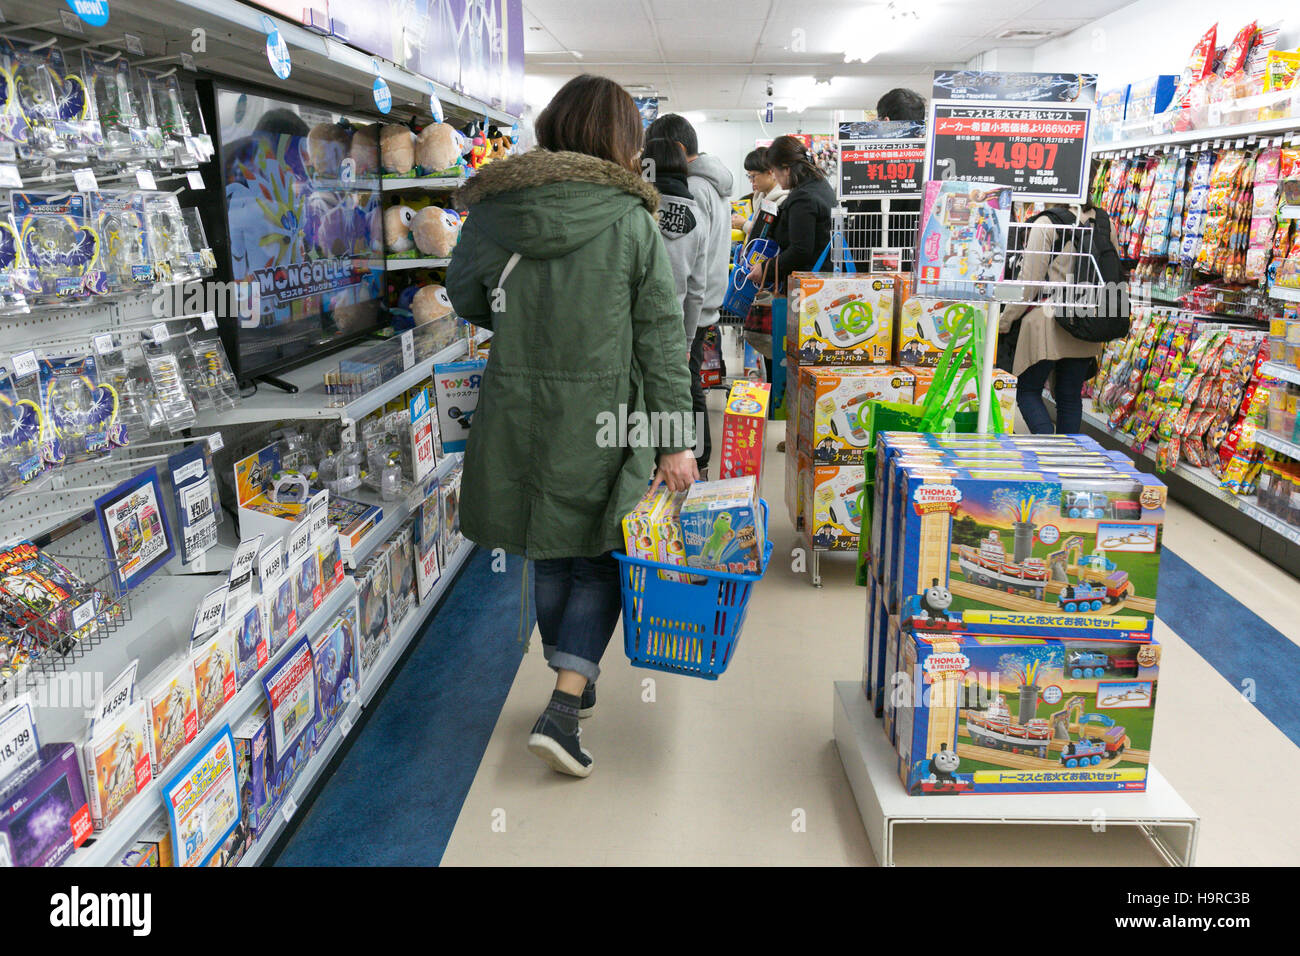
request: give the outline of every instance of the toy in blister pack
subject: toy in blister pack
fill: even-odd
[[[155,337],[154,341],[145,343],[143,349],[152,385],[155,400],[167,428],[173,434],[193,425],[197,419],[197,412],[186,388],[182,369],[172,340]]]
[[[234,407],[238,398],[238,387],[221,340],[215,331],[190,329],[186,334],[188,345],[184,353],[186,385],[197,409],[224,408]]]
[[[13,125],[19,156],[29,159],[60,156],[66,152],[67,146],[56,131],[55,122],[60,110],[58,103],[62,86],[61,77],[58,91],[48,63],[40,51],[32,51],[29,44],[7,38],[0,38],[0,50],[7,64],[6,91],[13,99],[13,108],[21,119]],[[26,136],[20,135],[25,127]]]
[[[416,602],[416,591],[413,537],[413,528],[409,524],[397,532],[391,540],[387,549],[389,564],[390,602],[390,623],[394,628],[403,621]]]
[[[25,156],[30,133],[29,123],[21,106],[16,86],[16,72],[17,64],[12,46],[0,41],[0,160],[13,163],[20,153]]]
[[[96,269],[100,248],[99,237],[88,216],[85,196],[77,193],[60,195],[12,192],[11,199],[22,254],[30,268],[36,271],[41,286],[40,293],[44,298],[61,299],[107,291],[102,276]]]
[[[390,601],[389,564],[383,555],[373,555],[357,573],[358,638],[360,657],[360,678],[363,685],[389,643],[390,637]]]
[[[0,367],[0,488],[6,493],[21,485],[39,485],[46,473],[46,462],[42,452],[42,416],[39,401],[18,395],[16,383],[6,368]],[[26,378],[34,385],[38,380],[38,375],[34,373]]]
[[[0,314],[20,313],[29,311],[27,297],[40,294],[42,290],[39,274],[28,265],[18,231],[11,216],[6,214],[0,217]]]
[[[152,256],[156,279],[163,282],[182,281],[198,277],[199,273],[192,261],[188,230],[177,197],[167,194],[148,194],[145,199],[145,217],[148,247]]]
[[[103,141],[103,155],[110,159],[126,159],[139,155],[145,143],[145,132],[136,107],[129,62],[118,52],[111,53],[88,46],[82,52],[83,76],[89,89],[90,97],[98,114]]]
[[[155,276],[147,241],[144,216],[144,197],[139,193],[110,193],[98,192],[90,194],[90,215],[100,241],[99,255],[96,267],[105,277],[106,291],[112,293],[130,291],[148,286]]]
[[[185,224],[188,243],[188,251],[184,253],[189,270],[197,275],[206,277],[211,275],[216,268],[217,263],[215,254],[208,241],[198,207],[189,207],[182,210],[182,218]]]
[[[54,126],[55,132],[65,146],[66,158],[97,158],[103,145],[103,137],[95,101],[82,74],[67,62],[58,46],[51,44],[38,51],[44,55],[55,93]]]
[[[156,126],[158,139],[153,142],[160,144],[165,158],[169,159],[178,154],[184,156],[190,153],[189,139],[192,135],[191,125],[184,106],[179,82],[174,68],[163,71],[137,67],[138,86],[144,105],[143,111],[148,118],[151,136]]]
[[[103,333],[93,338],[92,343],[100,382],[112,387],[118,398],[118,422],[128,435],[144,434],[162,426],[164,422],[161,410],[154,400],[149,370],[141,345],[123,347],[113,333]]]
[[[126,444],[126,433],[117,423],[118,400],[113,387],[97,382],[95,360],[91,355],[41,359],[39,363],[43,417],[52,432],[55,448],[54,455],[56,464],[87,461],[106,456],[114,446]]]

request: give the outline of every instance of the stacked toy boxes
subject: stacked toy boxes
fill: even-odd
[[[1166,491],[1160,480],[1136,470],[1131,461],[1083,436],[883,434],[877,446],[863,687],[899,756],[899,775],[910,793],[1126,791],[1145,789],[1160,652],[1152,634]]]
[[[786,349],[788,385],[786,445],[786,502],[793,523],[815,550],[857,550],[861,524],[858,501],[864,484],[864,455],[868,439],[859,417],[870,399],[912,402],[915,376],[891,363],[897,307],[907,277],[891,273],[855,274],[793,273],[790,278]]]

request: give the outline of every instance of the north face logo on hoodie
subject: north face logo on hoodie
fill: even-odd
[[[687,235],[696,228],[697,221],[691,210],[686,204],[668,202],[661,207],[659,223],[661,231],[667,236],[676,237]]]

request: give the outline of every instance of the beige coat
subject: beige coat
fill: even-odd
[[[1064,358],[1084,358],[1101,356],[1105,343],[1082,341],[1072,336],[1056,322],[1052,304],[1016,304],[1004,307],[999,323],[999,333],[1007,333],[1018,320],[1021,326],[1011,373],[1019,376],[1026,369],[1040,361]],[[1030,226],[1021,275],[1023,281],[1039,282],[1046,278],[1048,282],[1067,283],[1072,281],[1072,259],[1067,255],[1052,256],[1058,227],[1050,221],[1041,219]],[[1024,298],[1027,303],[1037,302],[1053,291],[1052,287],[1036,287],[1025,290]],[[1079,213],[1079,224],[1091,224],[1095,214],[1090,210]],[[1063,248],[1062,253],[1074,252],[1074,243],[1070,240]]]

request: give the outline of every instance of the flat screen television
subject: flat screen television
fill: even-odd
[[[216,120],[208,126],[217,131],[216,184],[221,190],[220,209],[210,209],[225,227],[221,242],[213,244],[219,255],[220,279],[252,284],[238,316],[222,317],[223,334],[241,383],[287,370],[366,335],[383,324],[382,213],[377,164],[378,126],[365,118],[301,100],[282,99],[262,92],[214,84],[208,102]]]

